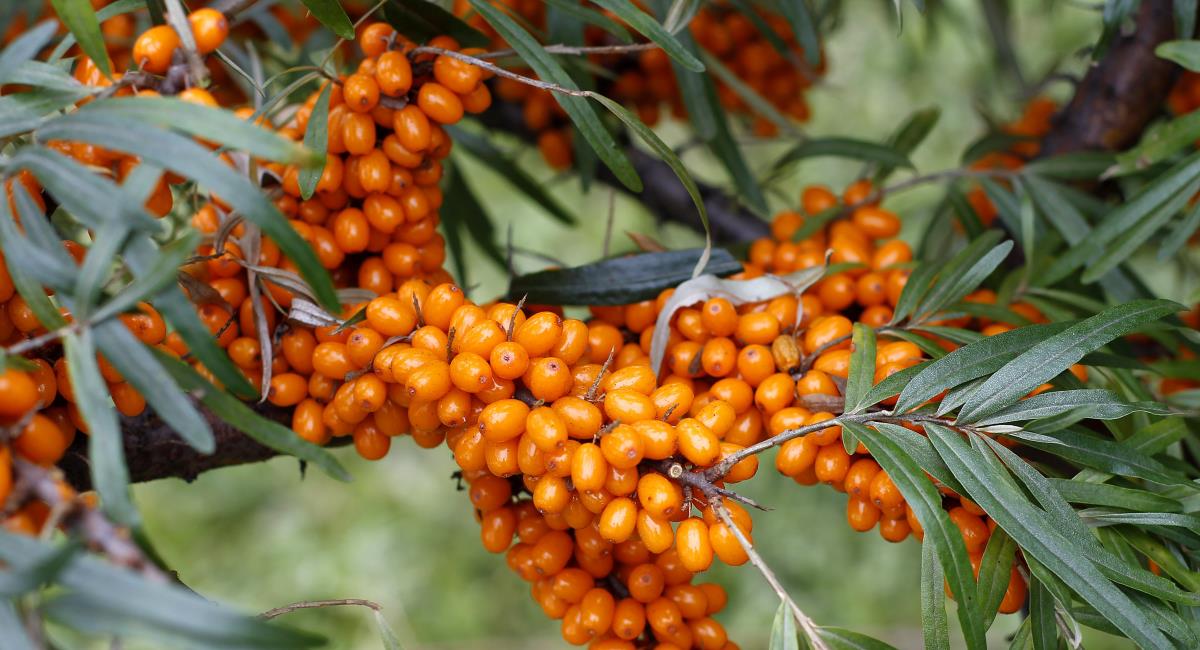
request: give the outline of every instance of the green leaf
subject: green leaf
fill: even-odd
[[[620,181],[632,191],[639,192],[643,189],[642,182],[626,156],[584,97],[555,92],[554,97],[567,113],[573,123],[599,157]],[[513,20],[486,0],[470,0],[471,5],[514,49],[542,80],[572,90],[579,90],[578,85],[554,58],[547,53],[540,44]]]
[[[1045,434],[1035,431],[1017,431],[1005,435],[1020,440],[1027,445],[1107,473],[1141,478],[1164,485],[1185,485],[1188,481],[1182,474],[1169,470],[1166,466],[1144,453],[1112,440],[1082,433],[1074,429],[1062,429]]]
[[[925,650],[949,650],[949,642],[948,623],[945,610],[944,581],[943,571],[939,562],[935,544],[921,544],[921,615]]]
[[[1031,175],[1039,175],[1062,180],[1094,180],[1113,164],[1114,158],[1112,154],[1107,152],[1085,151],[1060,154],[1055,156],[1036,159],[1028,163],[1021,171],[1021,178],[1024,179]]]
[[[767,202],[757,178],[747,163],[738,144],[730,130],[726,114],[717,100],[714,82],[709,75],[697,75],[702,81],[704,92],[714,117],[714,136],[707,140],[710,149],[725,168],[736,188],[738,198],[761,215],[768,212]],[[682,77],[677,69],[677,79]],[[691,104],[688,109],[691,116]]]
[[[221,197],[250,222],[260,227],[279,247],[282,253],[294,262],[324,307],[332,311],[341,310],[332,282],[309,245],[304,241],[267,197],[244,177],[215,157],[205,148],[186,137],[164,130],[152,131],[139,121],[115,116],[85,115],[81,111],[60,118],[43,126],[39,131],[40,136],[51,139],[80,140],[141,156],[143,160],[193,179]]]
[[[1118,508],[1137,511],[1153,511],[1176,512],[1182,511],[1182,505],[1179,501],[1152,492],[1102,483],[1094,483],[1077,480],[1047,478],[1049,482],[1065,500],[1071,503]]]
[[[1101,546],[1076,513],[1058,493],[1046,477],[1022,458],[998,442],[989,438],[977,438],[984,442],[1022,484],[1027,492],[1035,497],[1052,526],[1075,545],[1084,549],[1086,554],[1109,579],[1147,594],[1173,602],[1192,604],[1200,602],[1200,597],[1182,591],[1170,581],[1155,575],[1144,569],[1131,566]],[[984,458],[994,467],[999,467],[999,463],[992,456],[984,454]]]
[[[1014,539],[1024,552],[1043,564],[1133,641],[1145,647],[1170,647],[1169,641],[1142,615],[1130,599],[1099,572],[1087,555],[1086,551],[1070,541],[1049,520],[1044,511],[1035,507],[1008,482],[996,476],[994,468],[984,462],[981,453],[962,438],[959,433],[929,422],[925,427],[935,448],[966,490],[967,496],[987,512]]]
[[[856,413],[868,406],[865,399],[872,388],[875,372],[876,338],[874,329],[861,323],[855,323],[852,333],[852,350],[849,365],[846,387],[844,391],[845,407],[844,413]],[[852,453],[856,445],[851,446],[847,441],[848,453]]]
[[[577,217],[565,209],[546,189],[545,185],[532,177],[511,158],[498,149],[487,137],[455,126],[451,126],[446,128],[455,143],[455,150],[465,150],[473,157],[489,167],[517,189],[536,202],[554,219],[568,225],[577,223]]]
[[[1170,411],[1163,405],[1153,402],[1128,403],[1112,391],[1101,389],[1077,389],[1045,392],[1025,399],[1009,407],[996,412],[976,423],[980,426],[984,426],[1008,422],[1032,420],[1050,417],[1078,409],[1085,413],[1087,418],[1105,420],[1117,419],[1135,412],[1144,412],[1156,415],[1169,415]]]
[[[105,116],[135,121],[144,125],[149,124],[180,131],[219,143],[233,149],[246,152],[255,157],[290,164],[310,166],[324,165],[324,154],[292,141],[252,121],[240,118],[229,111],[167,97],[114,97],[104,101],[92,102],[80,109],[79,116]],[[324,121],[310,119],[310,125],[318,121],[323,127]]]
[[[315,18],[341,38],[350,41],[354,40],[355,32],[353,24],[338,0],[301,0]]]
[[[56,548],[55,552],[25,566],[14,567],[0,572],[0,599],[16,599],[54,581],[61,572],[80,550],[80,546],[75,543],[66,543]]]
[[[1184,528],[1194,533],[1200,534],[1200,517],[1190,514],[1179,513],[1135,512],[1122,513],[1114,512],[1112,513],[1090,513],[1086,515],[1089,519],[1114,524],[1129,524],[1141,528],[1162,526],[1167,527],[1179,527]]]
[[[1196,180],[1182,191],[1144,216],[1110,243],[1104,253],[1090,260],[1080,280],[1086,284],[1093,282],[1103,277],[1131,256],[1175,216],[1191,199],[1200,187],[1200,175]]]
[[[993,245],[993,241],[1000,236],[996,231],[990,231],[974,241],[944,265],[932,287],[913,311],[912,320],[916,322],[927,320],[948,306],[960,300],[980,286],[985,279],[1002,263],[1013,247],[1013,242],[1007,241]]]
[[[799,650],[799,643],[795,626],[795,620],[790,609],[787,604],[781,602],[773,621],[769,645],[769,650]]]
[[[112,72],[99,22],[90,0],[50,0],[57,16],[74,36],[83,51],[97,66],[105,76],[111,76]]]
[[[692,272],[702,253],[702,249],[691,249],[619,257],[573,268],[548,270],[513,277],[507,295],[517,298],[526,295],[529,302],[541,304],[622,305],[655,297],[665,288],[674,287],[692,277]],[[742,267],[725,249],[714,249],[704,273],[725,276],[738,272]]]
[[[7,649],[16,650],[35,650],[35,646],[29,638],[22,621],[16,610],[14,602],[5,600],[0,602],[0,645]]]
[[[925,295],[932,287],[934,278],[940,270],[938,265],[930,262],[922,262],[914,269],[903,288],[895,309],[891,324],[903,322],[914,310]]]
[[[1195,35],[1196,30],[1197,8],[1197,0],[1174,0],[1172,4],[1175,16],[1176,35],[1185,38],[1190,38]]]
[[[224,421],[241,431],[261,444],[281,453],[290,455],[319,467],[331,477],[341,481],[350,481],[350,476],[337,460],[325,450],[302,439],[287,427],[261,416],[243,402],[214,387],[186,364],[163,353],[156,353],[162,365],[181,388],[194,394],[203,404]]]
[[[894,647],[884,642],[861,633],[842,628],[825,626],[817,629],[817,634],[830,650],[895,650]]]
[[[908,412],[936,396],[943,391],[995,372],[1033,345],[1065,330],[1070,323],[1047,323],[1011,330],[959,348],[928,364],[910,381],[901,393],[894,411],[898,413]]]
[[[1189,208],[1183,219],[1179,220],[1162,241],[1157,256],[1158,261],[1164,261],[1174,256],[1188,241],[1200,226],[1200,202]]]
[[[710,144],[718,135],[718,122],[724,122],[725,118],[724,112],[718,101],[710,77],[690,71],[672,62],[672,66],[678,88],[688,115],[689,122],[697,137]],[[701,51],[688,30],[675,35],[681,44],[695,55],[699,56]]]
[[[906,119],[889,138],[887,144],[894,151],[907,157],[924,141],[936,125],[940,117],[941,109],[935,105],[930,107],[918,110],[909,115]],[[896,165],[880,164],[872,179],[872,184],[878,188],[895,170]]]
[[[22,34],[17,38],[0,50],[0,83],[9,83],[13,81],[13,73],[23,64],[33,59],[42,49],[54,34],[58,26],[54,20],[45,20]]]
[[[141,203],[120,191],[120,187],[102,175],[96,174],[75,160],[48,148],[37,146],[27,146],[20,149],[11,159],[11,164],[16,167],[29,170],[58,203],[84,225],[98,231],[109,223],[120,223],[139,231],[159,232],[162,226],[147,213]]]
[[[402,647],[396,634],[392,629],[380,611],[375,611],[374,614],[376,625],[381,637],[381,641],[385,650],[401,650]]]
[[[957,420],[966,423],[977,421],[1008,406],[1081,360],[1083,356],[1132,331],[1143,325],[1183,309],[1179,304],[1165,300],[1138,300],[1115,306],[1101,313],[1079,322],[1028,349],[994,373],[963,405]]]
[[[119,524],[132,527],[138,524],[139,516],[130,498],[128,469],[125,460],[122,434],[115,409],[111,405],[108,388],[100,372],[90,329],[85,329],[78,333],[69,332],[63,337],[64,351],[76,405],[89,428],[88,453],[92,482],[101,499],[101,507],[107,516]]]
[[[75,103],[88,93],[77,91],[47,90],[34,90],[0,97],[0,137],[7,137],[33,130],[54,113]]]
[[[58,329],[65,325],[66,321],[46,295],[45,288],[28,273],[31,264],[27,258],[37,252],[33,246],[25,244],[25,238],[21,237],[10,212],[8,201],[0,201],[0,246],[5,254],[5,262],[15,288],[42,325],[48,329]],[[22,184],[14,184],[17,206],[23,221],[44,220],[44,216],[33,204]]]
[[[1001,604],[1010,581],[1012,567],[1014,563],[1017,546],[1010,536],[1002,529],[997,527],[990,535],[982,558],[977,581],[980,595],[980,606],[990,626]]]
[[[942,507],[940,494],[919,466],[893,439],[877,430],[852,421],[842,421],[843,431],[849,430],[861,440],[891,479],[912,508],[925,532],[924,544],[934,544],[951,590],[958,603],[957,613],[968,648],[986,648],[983,621],[975,580],[962,536]]]
[[[444,9],[435,2],[427,0],[389,0],[384,9],[385,19],[400,33],[421,44],[439,35],[449,35],[465,47],[477,47],[486,48],[490,46],[490,39],[464,22],[452,13]]]
[[[796,40],[804,50],[805,57],[809,65],[815,67],[820,64],[822,55],[815,19],[805,0],[785,0],[778,5],[779,10],[792,27]]]
[[[839,157],[852,159],[900,168],[913,169],[914,165],[906,155],[891,146],[854,138],[836,137],[810,138],[791,148],[772,165],[775,170],[785,168],[803,159],[813,157]]]
[[[503,268],[507,268],[508,260],[499,247],[495,233],[495,228],[482,204],[478,199],[457,164],[450,160],[447,166],[453,171],[446,183],[443,206],[440,210],[441,217],[448,229],[455,229],[463,231],[474,241],[494,263]]]
[[[1032,579],[1029,585],[1029,602],[1031,639],[1034,650],[1057,650],[1058,646],[1057,640],[1058,630],[1055,619],[1055,606],[1053,596],[1040,580]]]
[[[696,72],[703,72],[705,68],[704,64],[686,48],[654,18],[640,9],[629,0],[592,0],[595,4],[611,12],[635,30],[659,46],[671,58],[686,69]]]
[[[320,164],[307,166],[299,170],[298,179],[302,198],[306,200],[312,197],[325,169],[328,138],[328,120],[330,96],[333,83],[327,83],[321,91],[309,117],[306,127],[304,138],[304,146],[315,154],[319,154],[321,158]]]
[[[1155,49],[1155,54],[1160,57],[1174,62],[1188,70],[1195,72],[1200,70],[1200,41],[1194,40],[1173,40],[1159,43]]]

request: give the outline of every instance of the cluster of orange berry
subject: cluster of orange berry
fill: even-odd
[[[7,428],[10,445],[0,449],[0,502],[7,496],[11,486],[12,454],[36,465],[51,466],[61,459],[79,431],[88,432],[87,426],[77,409],[67,366],[59,350],[44,346],[33,350],[25,364],[9,366],[0,377],[0,426]],[[24,299],[16,291],[0,255],[0,344],[9,347],[45,334],[47,330]],[[164,73],[179,45],[179,38],[170,27],[153,27],[135,38],[125,58],[142,71]],[[123,178],[140,163],[137,158],[81,142],[51,141],[47,146],[100,173]],[[140,303],[134,312],[121,315],[122,323],[144,343],[168,351],[181,346],[177,333],[168,333],[164,320],[149,303]],[[140,393],[100,354],[97,361],[117,411],[132,417],[145,411],[146,402]],[[215,51],[229,31],[224,14],[210,9],[199,9],[188,16],[200,53]],[[45,502],[31,498],[6,518],[4,524],[8,529],[37,534],[45,523],[49,509]],[[38,181],[24,170],[5,184],[5,195],[11,214],[17,214],[15,188],[19,185],[43,212],[46,207]],[[108,86],[121,80],[121,73],[106,78],[93,61],[82,55],[75,67],[74,78],[89,86]],[[172,210],[171,176],[165,174],[145,204],[148,210],[160,217]],[[181,99],[216,105],[206,90],[190,88],[178,93]],[[77,263],[82,264],[88,250],[77,242],[64,240],[63,245]],[[103,24],[112,43],[121,44],[121,40],[107,31],[110,25],[128,26],[133,24],[113,18]],[[121,94],[157,94],[154,90],[121,87]],[[61,307],[62,316],[70,321],[71,313]],[[71,490],[64,484],[59,489],[65,494]]]
[[[136,22],[132,13],[121,13],[100,22],[101,33],[112,60],[120,68],[126,68],[131,61],[131,50],[136,30]],[[40,8],[32,5],[39,4],[31,2],[25,7],[16,9],[11,21],[0,37],[0,46],[6,45],[24,33],[40,20],[51,19],[58,23],[60,36],[66,34],[67,27],[58,19],[50,0],[42,0]],[[92,9],[98,11],[114,3],[114,0],[91,0]]]
[[[817,76],[824,73],[824,59],[815,70],[804,63],[804,51],[796,42],[793,30],[782,16],[756,8],[762,20],[789,49],[789,55],[781,54],[747,16],[726,3],[711,3],[702,7],[689,24],[690,33],[699,45],[781,112],[801,122],[809,119],[809,108],[803,94]],[[641,120],[650,125],[658,123],[664,104],[678,119],[686,119],[687,113],[669,57],[660,49],[656,48],[633,53],[592,53],[589,60],[601,68],[613,71],[612,80],[601,80],[601,92],[636,109]],[[537,145],[547,164],[557,169],[568,169],[573,161],[571,130],[565,113],[550,91],[526,85],[511,79],[498,79],[495,93],[504,100],[522,104],[525,127],[537,136]],[[764,116],[757,114],[735,90],[714,78],[719,100],[725,110],[751,118],[753,133],[762,136],[775,136],[778,127]],[[510,7],[531,25],[546,25],[546,7],[541,2],[516,2]],[[491,36],[497,49],[507,46],[480,16],[472,14],[468,2],[460,0],[455,5],[457,15],[466,16],[472,26]],[[611,36],[597,27],[589,26],[585,31],[585,41],[592,46],[612,45]],[[620,21],[616,15],[605,12],[613,20]]]

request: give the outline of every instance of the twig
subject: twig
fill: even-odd
[[[450,57],[476,66],[489,71],[499,76],[541,89],[579,97],[591,98],[597,94],[592,91],[567,88],[559,85],[524,76],[511,71],[477,57],[442,48],[429,46],[421,46],[411,50],[411,54],[433,54]]]
[[[828,647],[820,636],[818,627],[812,619],[804,613],[788,594],[777,577],[758,553],[744,533],[735,523],[726,508],[720,495],[709,496],[709,502],[718,519],[730,530],[749,558],[751,563],[758,569],[781,601],[787,604],[796,621],[815,650],[828,650]]]
[[[555,44],[544,46],[542,50],[549,54],[575,55],[598,54],[614,54],[635,53],[660,48],[654,41],[636,44],[603,46],[571,46],[563,44]],[[479,59],[497,59],[518,55],[514,49],[504,49],[476,54]],[[420,50],[425,48],[416,48]]]
[[[269,610],[258,615],[260,619],[268,620],[300,610],[338,606],[360,606],[368,608],[378,613],[383,611],[382,606],[372,601],[354,598],[338,599],[301,601]]]

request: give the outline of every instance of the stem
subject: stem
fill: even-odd
[[[658,45],[652,42],[625,45],[597,46],[589,46],[583,47],[558,44],[544,46],[543,50],[549,54],[574,55],[599,54],[618,54],[640,52],[658,48]],[[497,59],[517,55],[516,51],[512,49],[505,49],[480,53],[475,56],[481,59]],[[416,48],[420,50],[426,48]]]
[[[338,599],[301,601],[269,610],[258,615],[258,617],[265,620],[269,620],[298,610],[340,606],[360,606],[369,608],[377,612],[382,612],[382,606],[372,601],[354,598]]]
[[[476,66],[489,71],[496,75],[538,88],[568,95],[589,98],[596,94],[591,91],[572,89],[524,76],[513,72],[477,57],[438,47],[421,46],[412,50],[410,54],[433,54],[450,57]]]
[[[723,524],[727,526],[747,554],[751,562],[759,571],[782,602],[786,603],[796,621],[815,650],[829,650],[820,635],[817,626],[813,620],[801,610],[788,594],[774,573],[754,548],[750,541],[732,519],[727,510],[720,495],[710,495],[709,500],[714,512]]]

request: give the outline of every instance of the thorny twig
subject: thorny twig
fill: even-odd
[[[360,606],[368,608],[378,613],[383,611],[382,606],[372,601],[354,598],[340,599],[301,601],[269,610],[258,615],[260,619],[269,620],[298,610],[331,607],[336,606]]]

